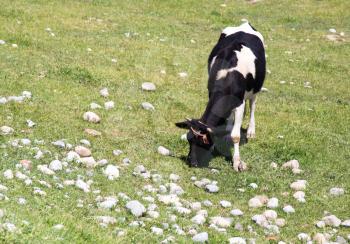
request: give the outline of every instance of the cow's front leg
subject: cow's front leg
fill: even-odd
[[[233,167],[235,171],[240,172],[238,171],[243,171],[247,168],[246,164],[242,161],[240,159],[239,147],[240,137],[240,132],[243,120],[244,114],[245,102],[243,101],[241,105],[236,108],[234,114],[235,115],[234,124],[233,128],[231,132],[231,137],[233,141],[234,145],[234,146]]]
[[[250,112],[250,116],[249,125],[247,131],[247,138],[255,138],[256,134],[255,133],[255,118],[254,114],[256,105],[256,96],[254,95],[253,97],[249,99]]]

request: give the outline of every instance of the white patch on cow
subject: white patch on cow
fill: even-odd
[[[210,69],[211,69],[215,62],[217,56],[214,56],[210,65]]]
[[[222,78],[225,78],[229,72],[233,72],[235,70],[242,74],[245,78],[250,72],[252,75],[254,79],[255,77],[256,72],[255,61],[256,57],[249,47],[245,47],[247,46],[242,45],[242,49],[239,51],[235,50],[237,59],[237,65],[238,66],[227,69],[222,69],[218,71],[216,79],[218,80]]]
[[[248,22],[247,22],[237,27],[227,27],[221,32],[226,35],[226,36],[231,35],[238,32],[243,32],[257,36],[262,42],[263,43],[264,43],[264,39],[262,35],[258,32],[253,29],[249,24]]]

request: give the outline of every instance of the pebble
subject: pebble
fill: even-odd
[[[101,223],[103,223],[107,225],[111,224],[115,224],[117,222],[116,218],[109,216],[97,216],[97,221]]]
[[[171,173],[169,176],[169,180],[173,182],[176,182],[180,180],[180,176],[176,174]]]
[[[285,205],[287,206],[283,207],[283,211],[286,213],[294,213],[295,211],[295,209],[290,205]]]
[[[277,217],[277,212],[273,210],[266,210],[263,214],[267,220],[275,220]]]
[[[270,208],[277,208],[279,205],[279,200],[277,198],[273,197],[274,198],[270,198],[267,203],[267,207]]]
[[[170,150],[162,146],[159,146],[157,150],[159,154],[166,156],[169,156],[170,154]]]
[[[305,190],[306,188],[307,181],[305,180],[298,180],[290,184],[290,186],[293,190],[300,191]]]
[[[2,126],[1,128],[0,126],[0,131],[2,135],[9,135],[13,133],[14,131],[14,129],[8,126]]]
[[[283,168],[297,169],[299,168],[299,164],[298,160],[292,159],[294,160],[291,160],[283,164],[282,167]]]
[[[246,240],[244,238],[240,237],[233,237],[229,239],[229,244],[246,244]]]
[[[341,224],[341,226],[346,227],[350,227],[350,219],[346,219],[348,220],[344,220]]]
[[[341,223],[341,220],[334,215],[328,215],[330,216],[326,216],[322,219],[326,225],[326,226],[339,227]]]
[[[199,233],[193,236],[192,239],[195,243],[196,242],[204,243],[208,241],[208,233],[206,232],[203,232]]]
[[[0,97],[0,104],[6,104],[7,103],[7,99],[4,97]],[[1,41],[1,40],[0,39],[0,41]],[[1,44],[1,43],[0,42],[0,44]]]
[[[191,209],[195,211],[197,211],[201,210],[201,203],[199,202],[192,202],[190,205]]]
[[[343,188],[334,187],[329,190],[329,194],[333,196],[340,196],[344,194],[345,192]]]
[[[232,218],[227,217],[215,216],[210,219],[210,223],[222,228],[227,228],[232,224],[233,220]]]
[[[143,102],[141,105],[143,109],[148,110],[155,110],[154,106],[150,103],[148,102]]]
[[[109,164],[104,170],[103,172],[106,177],[110,180],[114,180],[119,177],[119,171],[117,167],[117,166]]]
[[[118,156],[122,154],[124,152],[118,149],[114,149],[116,150],[112,150],[114,151],[112,152],[114,156]]]
[[[316,221],[316,226],[319,228],[324,228],[326,225],[324,221],[318,221],[317,223]]]
[[[234,209],[230,211],[230,214],[234,216],[242,216],[243,214],[243,212],[239,209]]]
[[[8,187],[5,186],[0,184],[0,190],[1,192],[5,192],[8,191]]]
[[[18,229],[17,228],[14,224],[7,222],[2,224],[2,228],[8,232],[14,232]]]
[[[330,27],[329,32],[334,33],[336,33],[336,29],[332,28],[331,29]]]
[[[223,208],[227,208],[232,206],[231,202],[225,200],[222,200],[221,202],[220,200],[220,204]]]
[[[54,171],[58,171],[62,170],[63,166],[62,167],[62,162],[59,160],[53,160],[51,163],[50,161],[49,168],[50,169]]]
[[[114,197],[106,197],[104,201],[98,204],[98,207],[104,209],[111,209],[116,206],[117,202],[117,199]]]
[[[84,191],[85,193],[90,192],[90,187],[87,183],[80,179],[79,179],[75,182],[75,186],[80,189]]]
[[[109,95],[108,89],[106,88],[102,88],[99,92],[101,96],[106,97],[110,96]]]
[[[209,184],[205,186],[205,188],[208,192],[213,193],[217,193],[219,191],[219,187],[217,185]]]
[[[135,200],[131,200],[133,201],[129,201],[126,205],[126,207],[135,217],[139,217],[142,216],[146,211],[146,209],[139,201]]]
[[[4,40],[0,40],[0,45],[4,45],[6,42]]]
[[[298,191],[294,193],[293,196],[293,197],[299,201],[300,202],[305,202],[305,193],[302,191]]]
[[[12,170],[9,169],[7,170],[3,173],[3,176],[7,179],[13,179],[14,177]]]
[[[106,110],[109,110],[114,108],[115,106],[115,105],[114,101],[107,101],[109,102],[105,102],[104,106]]]
[[[277,218],[275,221],[275,224],[280,227],[281,227],[285,226],[286,222],[285,219],[281,218]]]
[[[320,233],[316,233],[313,237],[313,239],[316,243],[317,244],[324,244],[328,243],[328,242],[324,234]]]
[[[54,228],[52,229],[58,230],[62,230],[64,227],[64,225],[62,224],[57,224],[51,228]]]
[[[174,208],[176,212],[182,215],[189,215],[191,212],[191,210],[187,208],[179,206]]]
[[[198,225],[201,225],[205,223],[206,221],[205,215],[204,217],[202,214],[198,214],[194,216],[191,220],[192,222]]]
[[[27,119],[26,122],[28,127],[31,128],[35,126],[36,124],[36,123],[29,119]]]
[[[96,113],[89,111],[87,113],[86,111],[83,115],[83,119],[86,121],[94,123],[99,123],[101,119],[100,118]]]
[[[259,186],[255,183],[250,183],[249,186],[250,187],[253,189],[257,189],[258,187]]]
[[[185,78],[189,75],[185,72],[181,72],[177,74],[182,78]]]
[[[85,131],[84,132],[88,134],[88,135],[95,136],[101,136],[102,134],[102,133],[96,130],[88,128],[87,128],[83,130]]]
[[[154,84],[150,82],[146,82],[142,83],[142,90],[147,91],[155,91],[156,89],[156,88],[155,84]]]
[[[157,235],[163,235],[163,229],[156,227],[152,226],[151,228],[151,232]]]
[[[147,213],[151,218],[155,219],[159,217],[160,216],[159,212],[151,210],[152,211],[148,211]]]
[[[97,163],[93,157],[83,157],[79,159],[79,162],[83,164],[85,167],[90,168],[94,168],[97,164]]]
[[[204,206],[209,207],[211,207],[213,205],[211,201],[209,200],[205,200],[202,202]]]
[[[263,204],[258,197],[254,197],[250,199],[248,203],[249,207],[254,208],[258,208],[263,206]]]
[[[310,236],[308,234],[304,233],[299,233],[297,236],[298,240],[303,241],[301,242],[306,242],[311,240]]]
[[[90,105],[90,108],[93,109],[93,110],[102,108],[101,105],[100,105],[96,103],[92,102]]]

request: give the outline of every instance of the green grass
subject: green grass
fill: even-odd
[[[180,184],[186,191],[183,198],[192,201],[212,200],[216,206],[221,199],[229,200],[246,214],[240,221],[245,227],[251,224],[260,236],[255,236],[247,231],[240,233],[230,227],[227,234],[221,234],[205,226],[198,230],[208,231],[210,243],[226,242],[230,236],[255,237],[258,243],[268,242],[261,229],[250,220],[252,215],[264,210],[248,210],[247,203],[250,198],[259,194],[278,197],[282,206],[287,203],[296,207],[296,213],[288,216],[279,209],[278,214],[287,220],[287,225],[282,228],[278,240],[297,242],[297,233],[304,232],[311,234],[324,231],[315,228],[314,222],[321,219],[326,210],[342,219],[349,218],[350,194],[349,151],[350,131],[350,109],[349,64],[350,3],[345,0],[319,1],[265,0],[252,5],[244,1],[228,1],[225,8],[220,6],[221,1],[46,1],[39,0],[23,1],[1,0],[0,13],[0,39],[5,40],[7,45],[0,45],[0,96],[19,95],[24,89],[33,92],[33,100],[24,103],[0,105],[0,125],[12,126],[16,132],[11,136],[0,136],[0,144],[16,138],[44,139],[46,143],[41,148],[50,150],[53,154],[39,160],[33,159],[33,151],[27,148],[15,149],[9,146],[0,150],[0,184],[7,185],[9,201],[0,201],[0,207],[8,213],[0,222],[8,221],[16,224],[21,233],[1,233],[0,242],[29,243],[100,243],[123,242],[144,243],[159,242],[169,235],[176,235],[176,242],[183,243],[190,241],[190,236],[178,236],[166,229],[164,236],[157,237],[149,232],[150,227],[165,222],[167,209],[159,203],[161,217],[153,222],[146,222],[146,228],[127,228],[128,223],[134,218],[124,210],[123,203],[119,203],[120,213],[96,209],[94,193],[85,194],[73,187],[58,190],[41,187],[49,194],[45,197],[34,196],[31,189],[18,180],[6,181],[1,172],[14,167],[22,159],[32,159],[34,167],[39,164],[48,163],[56,156],[61,159],[65,152],[53,147],[50,142],[63,138],[76,145],[83,137],[91,140],[94,158],[106,158],[112,163],[121,164],[122,157],[112,156],[112,150],[118,148],[133,162],[130,168],[121,168],[121,177],[116,181],[107,181],[99,168],[94,170],[93,189],[100,189],[102,197],[123,192],[138,200],[137,192],[148,182],[132,176],[132,169],[140,163],[166,177],[173,172],[181,176]],[[198,118],[204,110],[207,100],[207,58],[223,27],[238,25],[242,18],[246,18],[265,36],[268,67],[271,71],[264,84],[270,92],[259,94],[257,106],[257,138],[241,147],[242,158],[250,167],[249,171],[237,175],[223,158],[215,158],[210,166],[219,168],[220,174],[212,174],[210,169],[189,169],[179,158],[159,156],[156,152],[158,145],[165,145],[178,156],[187,154],[187,144],[178,139],[183,132],[173,124],[187,117]],[[107,100],[100,97],[98,92],[101,87],[109,87],[110,99],[116,102],[116,108],[110,111],[98,110],[103,122],[93,126],[82,120],[82,114],[89,110],[89,104],[94,101],[102,104]],[[292,196],[285,197],[281,195],[295,179],[307,179],[306,204],[297,203]],[[193,175],[199,178],[206,177],[219,182],[219,194],[211,195],[195,187],[189,179]],[[285,170],[273,171],[269,166],[272,161],[280,164],[291,159],[298,159],[304,172],[298,177]],[[94,219],[96,215],[126,216],[126,222],[102,229]],[[345,33],[344,42],[331,42],[324,37],[332,27]],[[58,173],[59,179],[75,179],[77,174],[86,175],[86,170],[80,167],[69,175],[63,172]],[[334,185],[345,188],[346,194],[337,198],[329,197],[328,192]],[[152,93],[142,92],[140,86],[145,80],[157,84],[157,91]],[[88,136],[82,131],[88,127],[102,131],[103,137],[93,138]],[[229,210],[214,207],[208,209],[210,216],[220,215],[229,216]],[[151,102],[156,108],[155,112],[144,111],[139,104],[145,101]],[[33,169],[30,175],[54,184],[52,177],[43,176]],[[25,120],[30,118],[38,124],[34,129],[27,130]],[[180,218],[178,224],[186,229],[191,223],[189,218]],[[127,236],[115,237],[116,228],[127,229]],[[16,203],[18,197],[25,197],[28,203],[22,207]],[[59,223],[66,225],[62,231],[55,231],[50,227]],[[252,191],[246,186],[255,181],[260,187]],[[184,70],[190,75],[184,80],[177,75]],[[84,208],[75,208],[79,198],[84,201]],[[338,235],[347,235],[350,231],[340,227]],[[311,82],[312,89],[303,88],[305,80]],[[54,37],[44,30],[48,27],[52,29]],[[22,220],[30,221],[28,226],[21,225]],[[237,188],[246,188],[246,193],[240,193]],[[18,44],[18,48],[11,47],[12,42]],[[111,58],[117,58],[117,64],[111,62]],[[288,82],[283,85],[279,84],[282,79]],[[159,74],[164,68],[166,75]],[[284,51],[293,51],[290,56]]]

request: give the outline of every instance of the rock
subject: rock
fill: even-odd
[[[63,166],[62,167],[62,162],[59,160],[53,160],[49,165],[49,169],[53,170],[54,171],[58,171],[62,170]]]
[[[97,163],[93,157],[83,157],[79,159],[79,162],[83,164],[85,167],[90,168],[94,168],[97,164]]]
[[[220,200],[220,204],[223,208],[227,208],[232,206],[231,202],[225,200],[222,200],[221,202]]]
[[[270,224],[266,226],[264,231],[266,235],[271,236],[275,236],[279,234],[280,233],[279,228],[277,225],[274,225]]]
[[[69,162],[76,161],[80,159],[79,153],[78,155],[77,153],[73,151],[69,151],[66,156],[66,161]]]
[[[151,232],[155,234],[156,235],[163,235],[163,229],[156,227],[152,226],[154,227],[151,227]]]
[[[76,146],[75,148],[75,152],[81,157],[87,157],[91,156],[91,150],[83,146]]]
[[[229,243],[232,244],[246,244],[246,240],[244,238],[240,237],[233,237],[229,239]]]
[[[144,173],[148,172],[147,171],[146,169],[143,165],[139,165],[135,167],[133,172],[138,175]]]
[[[181,72],[177,74],[182,78],[185,78],[189,75],[185,72]]]
[[[301,174],[303,171],[302,170],[297,168],[293,168],[292,170],[293,174]]]
[[[199,202],[194,202],[190,204],[191,209],[195,211],[197,211],[201,210],[201,203]]]
[[[156,89],[156,87],[153,83],[149,82],[145,82],[143,83],[142,84],[142,90],[147,91],[155,91]]]
[[[7,179],[13,179],[14,177],[12,170],[9,169],[7,170],[3,173],[3,176]]]
[[[150,103],[148,102],[143,102],[141,105],[143,109],[148,110],[155,110],[154,106]]]
[[[230,211],[230,214],[234,216],[242,216],[243,214],[243,212],[239,209],[234,209]]]
[[[249,207],[254,208],[258,208],[263,206],[263,204],[258,197],[253,197],[255,198],[251,198],[248,203]]]
[[[299,168],[299,164],[298,160],[294,160],[296,159],[292,160],[291,160],[283,164],[282,167],[283,168],[297,169]]]
[[[343,188],[333,187],[335,188],[331,188],[329,192],[330,195],[335,196],[339,196],[344,194],[345,192]]]
[[[33,120],[28,119],[26,121],[28,127],[31,128],[35,126],[37,124],[32,121]]]
[[[100,118],[96,113],[89,111],[87,113],[86,111],[83,115],[83,119],[86,121],[94,123],[99,123],[101,119]]]
[[[301,202],[305,202],[305,198],[304,200],[305,196],[305,193],[302,191],[298,191],[294,193],[293,196],[294,198]]]
[[[290,205],[286,205],[283,209],[284,212],[287,213],[294,213],[295,211],[295,209]]]
[[[117,222],[116,218],[109,216],[98,216],[97,219],[98,222],[103,223],[107,225],[111,224],[115,224]]]
[[[337,236],[336,241],[334,241],[338,244],[348,244],[347,240],[343,237],[341,236]]]
[[[108,101],[107,103],[106,101],[104,105],[105,109],[109,110],[114,108],[115,106],[115,105],[114,101]]]
[[[304,233],[299,233],[297,237],[298,239],[299,240],[303,242],[304,243],[311,240],[310,236],[308,234]]]
[[[109,95],[108,89],[106,88],[102,88],[99,92],[101,96],[106,97],[110,96]]]
[[[219,191],[219,187],[217,185],[209,184],[205,186],[205,189],[210,193],[215,193]]]
[[[174,208],[176,212],[182,215],[189,215],[191,212],[191,210],[187,208],[179,206]]]
[[[209,200],[204,200],[203,203],[203,205],[207,207],[211,207],[213,205],[211,201]]]
[[[48,175],[54,175],[55,173],[53,170],[49,169],[47,165],[46,164],[44,165],[38,165],[37,168],[41,173]]]
[[[332,28],[331,29],[330,27],[329,32],[334,33],[336,33],[336,29]]]
[[[270,198],[267,203],[267,207],[270,208],[277,208],[279,204],[279,200],[277,198],[273,197],[274,198]]]
[[[0,104],[6,104],[7,103],[7,99],[4,97],[0,97]],[[0,41],[1,42],[1,39]],[[0,44],[1,44],[2,43],[0,43]]]
[[[0,131],[2,135],[9,135],[13,133],[14,131],[14,129],[8,126],[2,126],[1,128],[0,126]]]
[[[323,236],[325,235],[321,233],[317,233],[313,236],[313,240],[314,240],[316,244],[327,244],[328,242],[325,236]]]
[[[173,182],[175,182],[179,181],[180,177],[181,176],[172,173],[172,174],[169,175],[169,180]]]
[[[96,130],[88,128],[87,128],[83,131],[89,135],[94,136],[101,136],[102,134],[102,133]]]
[[[106,197],[104,201],[98,204],[98,207],[104,209],[111,209],[116,206],[117,202],[117,199],[114,197]]]
[[[106,177],[110,180],[113,180],[119,177],[119,171],[117,167],[117,166],[109,164],[104,170],[103,172],[105,176],[108,176]]]
[[[11,233],[16,231],[17,229],[17,228],[14,224],[7,222],[5,223],[3,223],[2,226],[3,229],[8,232],[12,232]]]
[[[124,152],[118,149],[114,149],[116,150],[112,150],[114,151],[112,152],[114,156],[118,156],[122,154]]]
[[[215,216],[210,219],[210,223],[222,228],[227,228],[232,224],[233,220],[232,218],[227,217]]]
[[[159,217],[160,216],[159,212],[151,210],[152,211],[148,211],[147,213],[151,218],[155,219]]]
[[[350,227],[350,219],[346,219],[348,220],[344,220],[341,224],[341,226],[346,227]]]
[[[322,220],[324,221],[327,226],[338,227],[340,226],[341,222],[341,220],[334,215],[328,215],[330,216],[325,216]]]
[[[79,179],[75,182],[75,186],[80,189],[84,191],[85,193],[90,192],[90,187],[87,183],[80,179]]]
[[[274,162],[273,161],[270,165],[270,167],[274,168],[275,169],[279,168],[278,167],[278,165]]]
[[[277,217],[277,212],[273,210],[266,210],[263,214],[267,220],[275,220]]]
[[[255,183],[251,183],[250,185],[249,183],[249,187],[251,187],[253,189],[257,189],[258,187],[259,186]]]
[[[170,154],[170,150],[162,146],[159,146],[157,150],[159,154],[166,156],[169,156]]]
[[[275,224],[280,227],[281,227],[285,226],[286,222],[285,219],[281,218],[277,218],[275,221]]]
[[[91,104],[90,102],[90,108],[93,110],[102,108],[101,105],[100,105],[96,103],[92,102]]]
[[[205,223],[206,221],[205,215],[204,217],[202,214],[198,214],[194,216],[191,220],[192,222],[198,225],[201,225]]]
[[[253,217],[252,215],[252,220],[257,224],[262,227],[266,227],[269,224],[265,216],[263,215],[254,215]]]
[[[126,205],[126,207],[135,217],[139,217],[143,215],[146,211],[145,207],[140,202],[136,200],[131,200],[133,201],[129,201]]]
[[[290,186],[293,190],[300,191],[305,190],[306,188],[307,181],[305,180],[298,180],[290,184]]]
[[[192,237],[192,239],[195,243],[196,242],[204,243],[208,241],[208,233],[206,232],[203,232],[199,233]]]
[[[316,221],[316,226],[319,228],[324,228],[326,225],[324,221],[318,221],[317,223]]]

